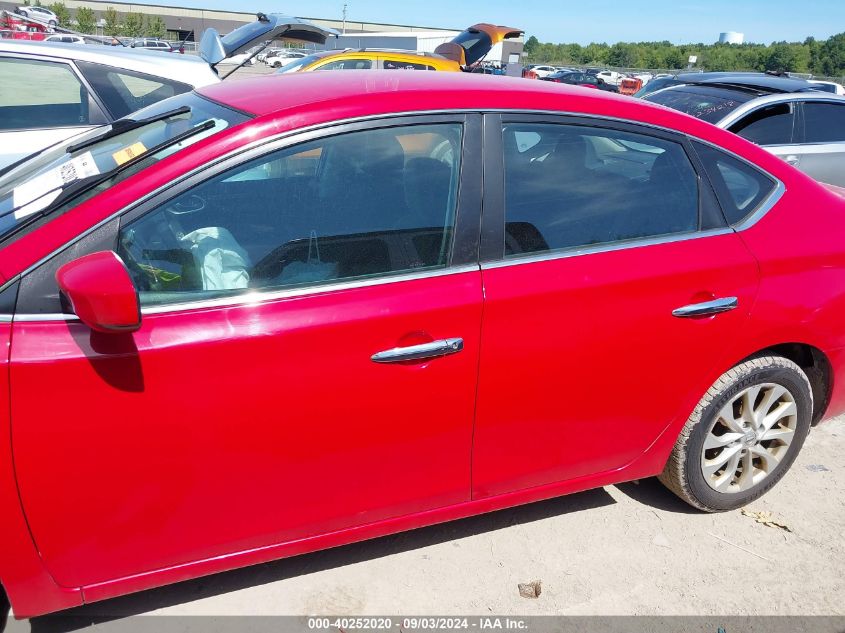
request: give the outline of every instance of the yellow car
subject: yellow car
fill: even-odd
[[[439,45],[433,53],[403,50],[381,49],[353,49],[321,51],[292,61],[278,70],[279,73],[303,72],[321,70],[355,70],[390,69],[452,71],[468,70],[472,65],[482,60],[493,47],[504,40],[519,37],[524,33],[518,29],[483,23],[474,25],[463,31],[450,42]]]

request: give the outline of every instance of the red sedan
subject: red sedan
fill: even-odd
[[[222,83],[168,100],[44,152],[0,174],[0,335],[3,343],[0,577],[17,616],[31,616],[211,573],[618,482],[657,475],[680,497],[706,512],[737,508],[762,495],[787,472],[813,423],[845,410],[845,199],[743,139],[686,115],[633,100],[541,82],[448,73],[326,73]]]

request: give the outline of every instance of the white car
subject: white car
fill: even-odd
[[[616,71],[611,71],[608,70],[597,73],[596,77],[601,80],[610,85],[615,86],[619,86],[621,80],[625,78],[625,75]]]
[[[537,78],[545,77],[558,72],[558,68],[553,66],[545,65],[538,65],[530,68],[530,71],[534,73]]]
[[[20,6],[14,11],[18,14],[37,21],[47,24],[52,27],[58,26],[58,18],[55,13],[45,7],[25,5],[24,6]]]
[[[207,29],[200,46],[201,55],[166,55],[142,48],[91,46],[63,43],[0,39],[0,74],[5,86],[0,92],[0,170],[36,152],[94,127],[122,119],[137,110],[172,96],[221,81],[214,67],[226,58],[243,53],[258,41],[282,37],[319,43],[336,33],[302,20],[283,16],[261,14],[259,23],[250,23],[221,38],[213,28]]]
[[[275,68],[279,68],[289,63],[295,59],[305,58],[307,54],[296,51],[289,51],[281,48],[279,51],[273,54],[268,54],[263,61],[269,66]]]
[[[49,42],[57,43],[80,44],[85,44],[84,38],[80,36],[67,34],[55,34],[47,37],[42,41]]]

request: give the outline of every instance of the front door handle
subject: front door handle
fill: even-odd
[[[800,157],[796,155],[787,155],[784,160],[790,165],[795,166],[797,167],[800,163]]]
[[[460,352],[463,348],[463,338],[448,338],[421,344],[404,347],[399,347],[375,353],[371,356],[371,360],[378,363],[390,363],[426,359],[453,354]]]
[[[707,316],[729,311],[738,307],[738,297],[725,297],[710,301],[699,303],[691,304],[677,308],[671,312],[673,316],[681,318]]]

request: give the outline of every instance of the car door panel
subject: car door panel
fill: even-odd
[[[794,148],[796,151],[790,153],[786,160],[818,181],[845,187],[845,111],[845,104],[828,102],[817,100],[812,100],[801,103],[801,136],[802,144]]]
[[[670,423],[686,416],[707,387],[704,379],[730,355],[730,346],[747,321],[758,286],[757,263],[737,235],[726,226],[707,182],[682,139],[654,131],[603,122],[551,117],[505,117],[504,129],[490,115],[485,121],[485,148],[501,143],[506,161],[485,155],[485,210],[482,249],[482,272],[485,296],[473,460],[473,498],[481,498],[620,469],[643,453]],[[672,315],[677,308],[734,297],[738,308],[713,316],[682,318]],[[619,170],[617,161],[596,161],[589,148],[613,146],[640,165],[638,170]],[[535,134],[540,140],[527,150],[509,135]]]
[[[473,467],[473,498],[499,494],[621,468],[646,450],[668,424],[692,412],[683,408],[692,395],[689,385],[697,385],[725,356],[746,321],[757,289],[757,265],[739,238],[731,234],[527,263],[485,267],[483,274],[485,298]],[[738,298],[738,310],[697,320],[672,317],[673,309],[730,295]]]
[[[80,586],[187,562],[301,538],[464,501],[469,497],[469,459],[480,319],[480,275],[477,271],[278,300],[257,304],[144,316],[142,329],[131,335],[99,335],[80,323],[20,321],[14,325],[11,382],[14,449],[21,494],[33,536],[52,574],[63,586]],[[370,361],[374,352],[450,336],[464,339],[461,353],[420,363],[381,365]],[[50,384],[49,402],[39,395]]]

